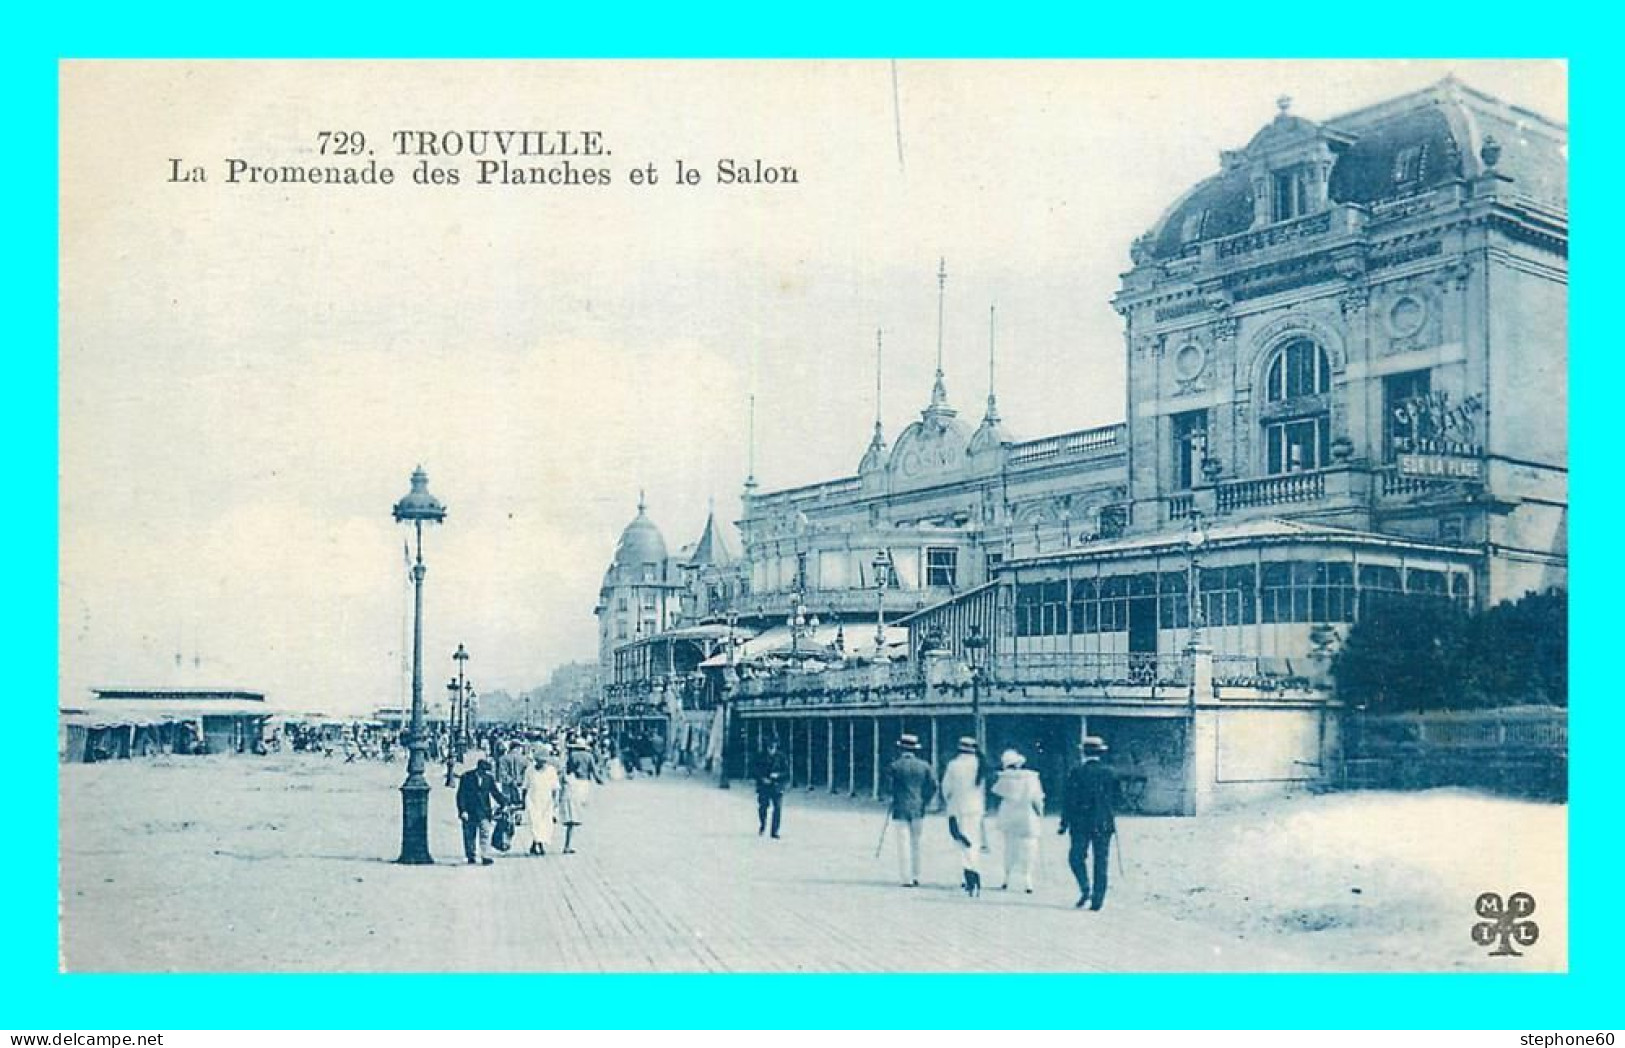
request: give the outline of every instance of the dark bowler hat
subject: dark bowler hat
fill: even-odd
[[[904,733],[900,736],[896,744],[898,748],[913,751],[920,749],[920,744],[916,735]]]

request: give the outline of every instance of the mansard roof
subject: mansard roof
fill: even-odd
[[[1331,119],[1322,125],[1282,112],[1241,151],[1224,155],[1224,170],[1194,186],[1166,211],[1140,244],[1152,262],[1178,257],[1197,242],[1239,234],[1253,226],[1255,193],[1247,164],[1292,142],[1322,136],[1336,159],[1327,186],[1333,203],[1368,205],[1415,194],[1459,179],[1478,177],[1490,167],[1511,179],[1517,192],[1556,209],[1567,211],[1566,127],[1531,111],[1509,105],[1449,78],[1429,88]]]

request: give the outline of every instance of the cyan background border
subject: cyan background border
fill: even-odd
[[[553,1021],[579,1027],[949,1027],[986,1020],[1017,1028],[1119,1027],[1274,1028],[1358,1027],[1566,1029],[1620,1025],[1618,915],[1611,904],[1621,865],[1617,740],[1625,736],[1621,700],[1609,678],[1619,585],[1610,409],[1617,410],[1598,338],[1608,317],[1606,276],[1595,269],[1620,238],[1608,178],[1621,170],[1618,98],[1624,97],[1606,18],[1556,4],[1139,4],[886,10],[876,3],[716,7],[612,4],[596,19],[580,4],[558,11],[536,3],[505,8],[396,3],[372,13],[333,3],[253,4],[21,8],[8,14],[3,75],[9,114],[0,165],[8,207],[7,408],[1,416],[7,457],[5,637],[11,666],[4,740],[13,757],[1,926],[9,943],[0,953],[0,1027],[13,1029],[358,1028],[474,1027],[532,1021],[522,1002],[530,991],[571,1003]],[[55,695],[57,528],[56,449],[56,96],[58,59],[77,57],[1437,57],[1566,57],[1571,60],[1573,261],[1571,351],[1572,503],[1585,509],[1571,518],[1573,663],[1570,974],[1562,976],[1430,975],[1296,976],[69,976],[57,975]],[[965,994],[983,995],[994,1008],[964,1008]]]

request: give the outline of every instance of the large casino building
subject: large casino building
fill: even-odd
[[[991,394],[977,422],[951,406],[941,369],[919,418],[889,442],[879,420],[853,474],[793,490],[764,491],[747,478],[736,555],[713,518],[698,541],[672,555],[642,507],[621,539],[598,600],[606,723],[666,732],[674,749],[725,761],[734,775],[765,736],[788,745],[799,786],[872,793],[897,734],[914,732],[942,763],[958,737],[979,730],[992,752],[1016,744],[1051,779],[1083,732],[1106,736],[1134,806],[1146,812],[1196,813],[1222,802],[1306,786],[1337,774],[1341,709],[1326,674],[1330,654],[1370,600],[1409,597],[1478,607],[1567,584],[1566,127],[1450,81],[1322,122],[1281,110],[1135,241],[1114,304],[1126,327],[1127,418],[1119,424],[1013,443]]]

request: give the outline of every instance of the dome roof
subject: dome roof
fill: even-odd
[[[1510,177],[1520,193],[1553,207],[1567,208],[1566,128],[1537,114],[1514,107],[1448,79],[1432,87],[1330,120],[1322,127],[1284,112],[1261,130],[1241,153],[1225,154],[1225,170],[1197,184],[1166,211],[1137,249],[1147,253],[1136,261],[1162,261],[1178,257],[1197,242],[1243,233],[1253,225],[1254,203],[1248,162],[1292,139],[1305,140],[1320,132],[1335,142],[1336,159],[1329,178],[1328,193],[1334,203],[1366,205],[1403,197],[1484,173],[1487,154],[1498,173]],[[1486,155],[1486,140],[1493,139]]]
[[[967,453],[974,456],[1001,447],[1010,440],[1002,428],[1002,420],[996,416],[990,416],[985,418],[972,436],[968,445]]]
[[[881,423],[877,418],[873,436],[859,464],[858,471],[860,475],[869,473],[883,469],[886,465],[888,460],[888,448],[884,437]]]
[[[640,498],[637,514],[622,532],[615,551],[614,563],[618,568],[640,567],[646,564],[664,565],[667,558],[667,546],[660,531],[647,516],[644,501]]]

